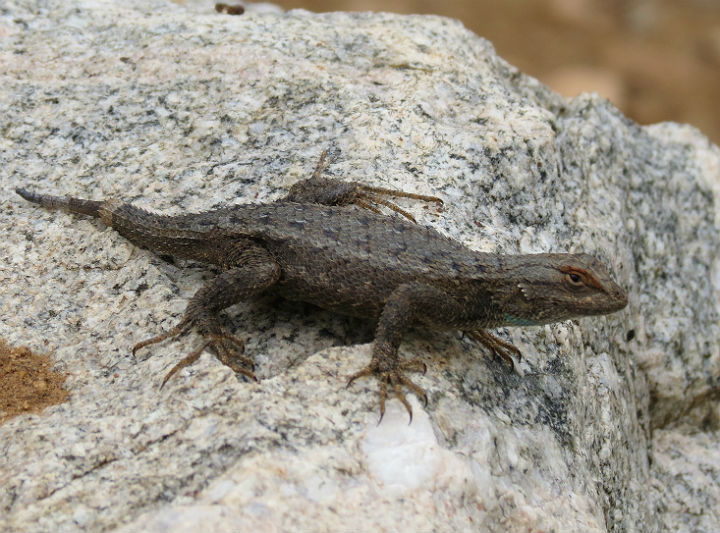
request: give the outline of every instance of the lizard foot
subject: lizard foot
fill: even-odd
[[[466,332],[470,337],[484,346],[496,357],[500,357],[510,365],[511,369],[516,368],[512,356],[514,355],[520,360],[522,357],[521,351],[511,344],[484,330],[477,331],[470,331]]]
[[[160,388],[162,389],[169,379],[180,370],[196,362],[206,348],[212,349],[220,361],[234,371],[256,381],[258,381],[254,374],[254,364],[252,360],[242,355],[244,348],[243,340],[231,334],[224,328],[220,327],[211,333],[201,333],[205,341],[197,348],[178,362],[168,373],[163,380]],[[140,348],[161,342],[171,337],[182,335],[192,327],[192,320],[183,319],[179,324],[166,332],[138,343],[132,349],[133,356]]]
[[[376,376],[380,382],[380,388],[379,392],[380,400],[380,416],[378,423],[379,425],[385,415],[385,405],[388,394],[388,384],[392,387],[393,394],[405,407],[409,415],[411,424],[413,415],[411,407],[401,387],[405,386],[418,396],[427,407],[428,400],[425,391],[405,376],[404,371],[426,372],[426,365],[420,361],[409,361],[399,362],[391,366],[384,362],[376,360],[372,360],[370,364],[364,369],[352,375],[347,382],[347,388],[357,379],[369,376]]]
[[[334,179],[320,177],[326,166],[327,150],[322,153],[319,161],[312,175],[309,179],[296,183],[291,187],[285,200],[294,202],[341,206],[353,204],[378,214],[383,214],[379,206],[385,206],[416,223],[416,219],[409,213],[387,198],[407,198],[429,202],[443,203],[442,199],[437,197],[412,193],[385,188],[368,186],[357,182],[347,182]]]
[[[429,202],[443,203],[442,199],[432,196],[423,195],[385,188],[367,186],[357,184],[352,203],[369,210],[378,214],[383,214],[374,204],[382,205],[398,213],[416,224],[416,220],[413,215],[401,208],[396,204],[383,197],[400,197],[414,199]]]
[[[185,367],[194,363],[198,359],[205,348],[209,348],[214,351],[219,360],[235,372],[243,375],[255,381],[258,381],[254,373],[254,363],[251,359],[241,355],[244,350],[244,342],[237,337],[227,332],[224,330],[218,333],[205,335],[205,342],[192,352],[186,356],[173,367],[164,378],[160,388],[162,389],[169,379],[176,373]]]

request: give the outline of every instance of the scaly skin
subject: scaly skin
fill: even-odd
[[[384,414],[388,385],[413,417],[402,387],[407,388],[427,402],[424,391],[405,376],[405,371],[425,371],[423,363],[401,360],[397,352],[405,331],[415,324],[434,329],[461,329],[512,365],[512,356],[520,356],[519,350],[484,330],[504,326],[539,325],[578,317],[611,313],[626,307],[627,295],[612,279],[606,267],[588,254],[501,255],[477,252],[426,227],[380,213],[379,205],[389,207],[412,221],[412,217],[386,198],[392,195],[436,202],[440,199],[321,178],[323,158],[312,177],[293,186],[286,198],[274,203],[242,205],[200,213],[169,216],[155,214],[116,200],[96,201],[51,196],[16,189],[22,197],[41,206],[97,217],[134,243],[164,253],[220,266],[222,272],[193,295],[179,324],[167,332],[137,344],[133,351],[196,328],[204,343],[174,366],[162,384],[183,367],[193,363],[207,346],[213,349],[220,361],[254,380],[252,360],[243,355],[243,341],[226,331],[217,318],[218,311],[264,292],[272,292],[289,299],[306,301],[337,312],[376,320],[378,324],[370,365],[350,378],[348,385],[361,376],[376,376],[380,382],[380,414]]]

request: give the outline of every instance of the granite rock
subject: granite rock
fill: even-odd
[[[0,215],[5,232],[0,248],[2,295],[0,338],[52,354],[58,368],[69,373],[70,399],[39,414],[19,416],[0,427],[0,530],[75,530],[407,530],[690,531],[710,529],[720,521],[719,378],[720,213],[718,209],[720,150],[693,128],[672,123],[640,127],[596,95],[565,100],[497,57],[491,44],[449,19],[434,17],[247,9],[243,16],[219,15],[210,3],[11,0],[0,5]],[[168,261],[131,245],[96,221],[40,210],[12,194],[15,186],[93,198],[118,197],[170,214],[279,197],[292,183],[309,175],[324,148],[338,154],[326,174],[444,197],[443,211],[404,202],[420,221],[479,250],[499,253],[590,252],[609,265],[630,296],[628,308],[614,315],[501,332],[522,350],[524,358],[513,373],[460,334],[415,332],[402,344],[401,355],[425,360],[429,372],[416,380],[430,395],[427,409],[412,398],[415,418],[410,426],[402,406],[391,400],[385,419],[378,426],[375,384],[368,380],[345,389],[345,378],[368,363],[373,325],[303,305],[262,299],[230,308],[226,319],[256,361],[260,383],[245,382],[207,353],[158,391],[162,375],[198,341],[194,335],[159,345],[133,359],[131,345],[172,325],[209,272],[195,264]]]

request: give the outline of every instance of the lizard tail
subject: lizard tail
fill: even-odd
[[[62,197],[32,192],[22,188],[16,188],[14,191],[26,200],[50,209],[59,209],[73,213],[77,213],[87,215],[94,217],[101,217],[99,211],[104,202],[88,200],[72,197]]]

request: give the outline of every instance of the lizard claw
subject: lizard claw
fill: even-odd
[[[249,358],[242,355],[244,351],[244,342],[240,339],[223,330],[221,333],[210,336],[209,347],[212,348],[222,363],[229,367],[234,371],[247,377],[257,382],[258,380],[254,374],[255,366],[254,362]]]
[[[442,204],[443,200],[437,197],[410,193],[403,191],[363,185],[357,185],[352,203],[369,210],[378,214],[383,214],[374,204],[382,205],[398,213],[416,224],[416,219],[407,211],[401,208],[396,204],[383,197],[400,197],[414,199],[429,202],[434,202]]]
[[[405,376],[404,371],[413,371],[425,373],[427,369],[425,363],[416,360],[400,362],[389,369],[387,364],[382,364],[375,359],[365,368],[349,377],[346,389],[357,379],[373,375],[379,379],[380,385],[379,391],[380,413],[378,425],[382,422],[385,412],[385,406],[388,394],[388,384],[392,387],[393,394],[405,407],[409,416],[409,423],[412,423],[413,415],[412,408],[403,391],[403,386],[409,389],[422,400],[424,407],[428,405],[427,395],[423,389]]]
[[[515,364],[512,355],[516,356],[520,361],[522,358],[522,353],[515,346],[484,330],[470,331],[466,332],[471,338],[480,343],[485,347],[496,357],[500,357],[509,364],[511,370],[514,370]]]
[[[183,319],[176,326],[165,332],[153,337],[146,339],[135,344],[132,349],[133,356],[136,356],[137,351],[144,347],[161,342],[169,338],[182,335],[188,331],[192,325],[189,320]]]
[[[192,352],[186,356],[171,369],[166,375],[161,384],[160,389],[162,389],[170,378],[176,373],[183,368],[195,362],[200,356],[202,352],[209,344],[209,342],[206,342],[200,346]]]

